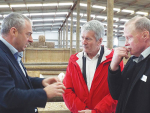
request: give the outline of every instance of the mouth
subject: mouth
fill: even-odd
[[[89,48],[87,46],[83,46],[83,48]]]
[[[28,44],[27,45],[26,43],[25,48],[27,48]]]

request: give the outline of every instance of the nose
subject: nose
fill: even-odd
[[[82,39],[82,43],[83,45],[86,44],[87,44],[87,43],[86,39]]]
[[[129,46],[129,44],[127,40],[125,42],[125,46]]]
[[[30,36],[28,41],[31,43],[33,42],[33,40],[32,35]]]

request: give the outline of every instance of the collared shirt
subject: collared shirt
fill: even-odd
[[[19,52],[18,51],[17,49],[13,47],[10,43],[7,42],[4,38],[0,37],[0,40],[9,48],[13,55],[16,53],[18,52],[18,57],[17,60],[18,63],[21,69],[25,76],[26,76],[25,71],[22,66],[20,62],[23,56],[23,52]]]
[[[86,74],[87,82],[88,86],[87,84],[88,87],[88,90],[90,90],[92,82],[95,72],[97,64],[98,58],[100,55],[100,49],[98,52],[92,59],[88,57],[88,56],[84,51],[84,57],[86,57]]]
[[[100,49],[95,56],[91,59],[88,57],[87,53],[84,52],[84,56],[86,57],[86,71],[87,85],[89,92],[90,90],[93,79],[95,73],[98,60],[98,56],[99,58],[101,47]],[[82,67],[83,69],[83,63],[82,59],[83,55],[83,50],[81,53],[80,51],[77,55],[78,59],[79,58],[76,62],[77,62],[81,70],[82,71],[83,71]],[[110,54],[111,52],[111,50],[108,50],[108,49],[104,47],[104,54],[101,61],[102,62],[106,60],[106,56]]]
[[[149,47],[143,51],[139,57],[133,59],[134,62],[138,63],[147,57],[150,53],[150,47]],[[133,57],[133,56],[132,55],[132,57]]]
[[[4,38],[0,37],[0,40],[9,48],[13,55],[18,52],[18,50],[14,48],[11,44],[7,42]]]

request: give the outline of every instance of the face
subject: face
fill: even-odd
[[[144,50],[145,48],[145,41],[143,39],[143,32],[142,31],[138,31],[134,29],[134,25],[130,24],[130,25],[125,26],[124,30],[124,34],[126,39],[125,46],[127,46],[129,48],[131,56],[132,55],[134,55],[138,57]]]
[[[89,57],[94,57],[97,53],[99,50],[100,45],[102,42],[102,38],[100,38],[97,42],[96,40],[95,33],[92,31],[84,31],[82,34],[82,39],[83,51],[85,51]]]
[[[13,41],[14,46],[19,52],[24,51],[28,44],[33,42],[32,35],[31,37],[32,33],[32,27],[30,23],[31,22],[26,21],[25,24],[25,26],[21,32],[17,32],[16,35],[16,36]]]

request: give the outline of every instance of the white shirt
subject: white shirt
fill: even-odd
[[[100,49],[97,54],[91,59],[89,58],[85,52],[84,51],[84,55],[86,58],[86,71],[87,85],[89,92],[91,87],[91,86],[94,76],[97,64],[98,58],[100,54]],[[77,62],[81,70],[82,71],[83,71],[82,67],[83,69],[83,63],[82,59],[83,55],[83,50],[81,53],[80,51],[77,55],[78,59],[79,58],[76,62]],[[108,49],[104,47],[104,54],[101,61],[102,62],[106,60],[106,56],[110,54],[111,50],[108,50]]]
[[[149,47],[143,51],[140,56],[132,60],[135,61],[137,63],[138,63],[146,58],[150,53],[150,47]],[[133,57],[132,55],[131,57]]]

